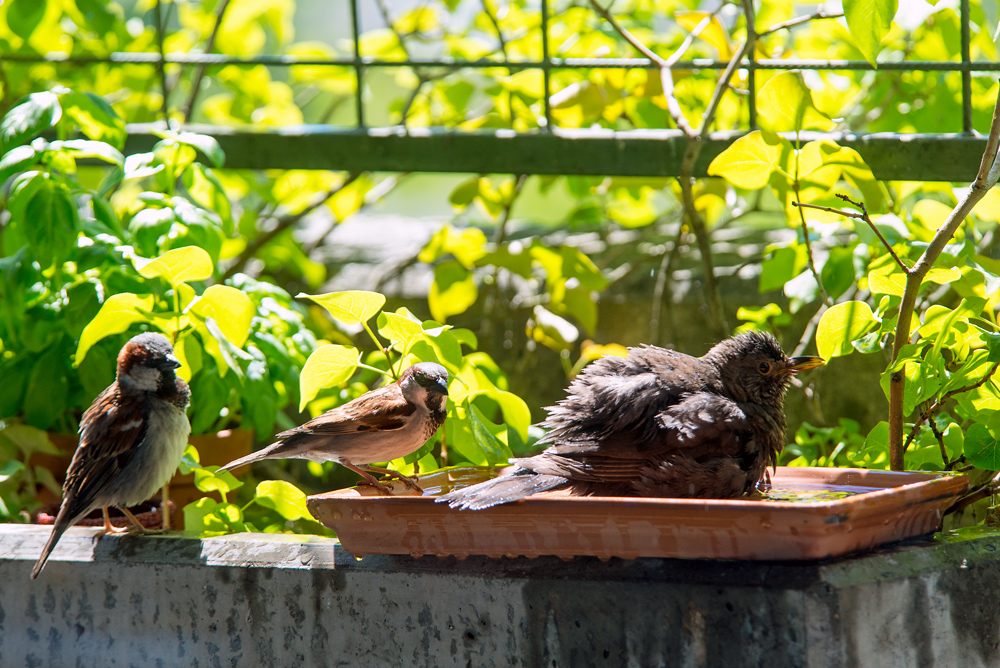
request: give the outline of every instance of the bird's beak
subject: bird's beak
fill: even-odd
[[[448,394],[448,384],[446,380],[440,380],[436,382],[436,386],[439,392],[447,396]]]
[[[165,359],[161,366],[164,369],[175,369],[179,368],[183,366],[179,360],[172,354],[165,355]]]
[[[790,359],[791,364],[787,369],[789,373],[794,374],[821,366],[825,364],[825,360],[819,357],[809,356],[803,356],[799,357],[794,357]]]

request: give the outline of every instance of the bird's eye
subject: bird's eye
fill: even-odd
[[[768,362],[764,361],[759,364],[758,369],[761,374],[765,375],[769,374],[771,370],[771,366]]]

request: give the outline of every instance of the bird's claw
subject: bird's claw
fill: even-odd
[[[373,479],[374,480],[362,480],[357,483],[355,487],[362,487],[362,486],[375,488],[383,494],[391,497],[393,494],[392,486],[385,484]]]

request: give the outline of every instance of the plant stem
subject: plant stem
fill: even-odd
[[[190,122],[200,90],[201,83],[207,70],[207,64],[202,64],[199,67],[192,83],[192,87],[183,118],[185,123]],[[212,52],[216,38],[231,0],[223,0],[223,1],[217,13],[215,24],[205,46],[204,53],[207,54]]]
[[[367,322],[363,320],[362,325],[376,345],[382,351],[386,358],[387,363],[389,364],[391,375],[395,381],[399,381],[399,375],[397,371],[390,355],[390,351],[385,347],[382,344],[371,329]]]
[[[165,68],[166,66],[164,44],[164,33],[165,27],[163,19],[161,6],[163,0],[156,0],[154,7],[155,15],[159,56],[160,56],[158,67],[162,93],[162,109],[163,119],[169,129],[169,114],[168,99],[169,91]]]

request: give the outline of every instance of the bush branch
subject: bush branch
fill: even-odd
[[[798,201],[791,203],[795,206],[801,208],[811,208],[866,222],[895,261],[897,265],[905,274],[909,274],[911,270],[902,261],[897,255],[871,219],[864,204],[860,202],[855,202],[845,195],[838,193],[838,197],[854,205],[860,209],[860,213],[846,210],[836,209],[824,206],[803,203]]]

